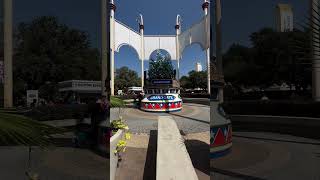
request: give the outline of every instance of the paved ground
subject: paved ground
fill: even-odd
[[[263,180],[267,179],[278,180],[288,179],[295,180],[305,179],[316,180],[320,179],[320,173],[319,169],[320,165],[320,141],[287,135],[283,135],[271,133],[260,133],[236,132],[233,137],[233,146],[232,153],[225,157],[215,160],[213,163],[212,174],[213,180],[229,180],[252,179]]]
[[[108,160],[90,151],[83,149],[64,147],[60,147],[43,151],[38,148],[34,147],[32,149],[30,162],[31,172],[38,174],[40,180],[107,180],[109,169]],[[9,180],[20,180],[27,179],[25,173],[28,169],[28,148],[20,146],[10,147],[1,146],[0,149],[0,179]]]
[[[155,179],[157,138],[158,117],[164,115],[166,116],[171,115],[175,120],[179,129],[186,139],[185,143],[193,164],[196,170],[196,172],[200,180],[210,180],[209,161],[209,131],[210,127],[209,110],[210,110],[209,106],[205,105],[189,103],[184,103],[182,111],[170,113],[154,113],[146,112],[133,108],[127,108],[120,111],[117,109],[111,109],[111,119],[117,119],[120,114],[129,126],[130,130],[133,134],[132,139],[128,142],[128,146],[125,153],[123,154],[116,177],[117,180],[151,180]]]
[[[119,109],[115,108],[116,109],[111,109],[111,113],[110,117],[111,120],[118,119],[118,115],[122,116],[129,126],[132,133],[141,134],[150,134],[150,130],[157,130],[157,117],[164,115],[171,115],[175,119],[179,129],[183,131],[184,134],[193,133],[204,132],[209,131],[210,127],[210,120],[209,115],[210,107],[206,105],[195,104],[191,103],[184,103],[182,111],[178,112],[168,113],[155,113],[145,112],[134,108],[130,108],[122,109],[119,113]]]
[[[119,167],[116,176],[116,180],[155,180],[156,170],[155,172],[156,167],[157,131],[151,131],[150,135],[132,135],[131,139],[128,143],[128,147],[122,157],[122,161],[119,163]],[[186,146],[197,174],[200,180],[210,180],[209,165],[209,132],[203,132],[199,133],[189,134],[184,137]]]

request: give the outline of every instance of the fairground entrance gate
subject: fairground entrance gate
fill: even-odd
[[[176,20],[176,26],[175,24],[176,34],[174,35],[144,35],[144,26],[143,17],[140,13],[139,26],[139,32],[134,31],[133,29],[127,26],[119,21],[115,19],[115,14],[116,6],[113,0],[111,0],[109,5],[110,13],[110,47],[111,51],[110,58],[111,58],[110,65],[111,75],[110,73],[111,80],[110,84],[111,88],[111,95],[114,95],[114,60],[115,62],[114,53],[119,51],[122,45],[126,45],[130,46],[136,51],[141,62],[141,84],[143,89],[144,83],[144,61],[149,60],[151,55],[155,50],[162,49],[168,52],[172,60],[177,60],[177,75],[179,80],[179,66],[181,58],[181,55],[186,47],[195,43],[199,44],[204,52],[206,51],[207,72],[208,86],[208,92],[210,95],[210,55],[209,51],[210,45],[210,16],[208,12],[209,6],[209,2],[205,0],[202,6],[204,13],[203,18],[188,29],[182,32],[181,29],[181,22],[180,15],[177,15]],[[102,71],[106,71],[105,67],[102,65]]]

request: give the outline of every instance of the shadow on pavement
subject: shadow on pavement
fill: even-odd
[[[209,176],[210,176],[210,171],[209,152],[209,144],[207,144],[201,141],[195,140],[186,140],[185,143],[186,147],[193,164],[194,168]],[[199,176],[204,176],[206,175],[201,175],[198,173],[197,173],[200,180],[201,179],[205,179],[200,177]]]
[[[231,117],[232,124],[234,132],[235,131],[244,132],[242,131],[253,132],[270,132],[282,134],[286,134],[296,136],[314,139],[320,139],[320,133],[318,133],[318,131],[319,127],[315,126],[314,127],[310,126],[306,126],[302,124],[285,124],[281,122],[274,123],[272,122],[248,122],[244,119]]]
[[[157,150],[157,131],[155,130],[151,130],[150,133],[149,141],[148,146],[146,157],[146,159],[144,169],[143,180],[155,180],[156,178],[156,168]]]
[[[262,178],[251,176],[250,176],[238,173],[226,170],[216,168],[212,167],[211,170],[211,172],[217,173],[229,176],[235,178],[246,180],[267,180]]]
[[[246,136],[238,135],[233,135],[233,137],[245,138],[249,139],[262,140],[272,141],[281,142],[294,143],[301,144],[316,145],[320,145],[320,143],[305,142],[299,141],[286,140],[278,139],[265,138],[255,137]]]
[[[150,136],[148,145],[148,149],[144,148],[127,147],[125,152],[122,156],[122,160],[119,164],[119,166],[116,173],[116,180],[155,180],[156,178],[156,164],[157,142],[157,131],[155,130],[151,130],[150,132]]]
[[[176,116],[188,119],[196,121],[207,124],[210,124],[210,121],[199,120],[199,119],[189,117],[176,114],[172,113],[168,113],[171,114],[169,115]]]

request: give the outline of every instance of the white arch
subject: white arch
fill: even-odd
[[[207,14],[199,23],[195,24],[190,28],[185,31],[178,36],[179,42],[179,51],[180,55],[181,55],[185,48],[195,43],[200,44],[202,50],[207,50],[210,46],[210,32],[205,29],[208,27],[205,22],[211,22],[209,21],[209,17]]]
[[[209,58],[210,36],[210,21],[209,16],[207,12],[207,8],[204,9],[205,15],[200,22],[194,25],[182,33],[180,33],[181,29],[181,19],[180,15],[177,15],[176,20],[176,25],[178,25],[175,35],[167,36],[145,36],[143,32],[143,18],[141,14],[139,14],[140,18],[140,23],[139,21],[140,29],[140,33],[136,31],[122,23],[118,21],[114,18],[114,9],[111,8],[110,19],[110,43],[112,51],[111,52],[111,94],[114,95],[114,53],[115,51],[119,52],[120,48],[125,45],[132,47],[136,52],[141,62],[142,72],[143,70],[143,63],[146,57],[150,58],[152,52],[158,49],[162,49],[166,51],[170,54],[172,60],[178,60],[178,78],[179,76],[179,62],[181,58],[181,55],[186,47],[191,45],[195,43],[200,44],[202,50],[206,50],[208,55],[207,60],[209,62]],[[143,71],[142,73],[142,86],[143,84]],[[113,4],[113,0],[110,0],[110,3]],[[208,74],[208,83],[210,78]],[[208,73],[209,71],[209,63],[208,65]]]
[[[182,58],[177,56],[177,52],[176,50],[179,46],[179,54],[181,55],[186,47],[191,45],[195,43],[200,45],[203,51],[209,48],[210,40],[210,33],[206,30],[207,26],[206,27],[206,23],[211,21],[206,21],[209,16],[207,15],[198,23],[193,25],[193,26],[182,33],[178,35],[178,47],[176,41],[176,35],[144,35],[144,50],[141,49],[141,38],[142,38],[141,34],[135,31],[129,27],[118,21],[115,21],[115,41],[114,43],[115,51],[119,52],[120,47],[126,44],[134,48],[138,55],[139,59],[142,59],[142,54],[144,51],[144,57],[150,57],[152,52],[158,49],[163,49],[167,51],[170,55],[173,61]],[[179,18],[178,16],[176,22],[180,22]],[[148,60],[147,58],[143,60]]]
[[[183,48],[180,55],[182,56],[185,50],[189,47],[195,45],[199,45],[202,50],[204,49],[203,45],[201,43],[197,42],[192,42],[192,43],[185,46],[184,49]]]
[[[125,25],[118,21],[115,21],[115,41],[114,43],[115,51],[119,52],[120,47],[124,45],[125,44],[130,46],[134,49],[135,49],[138,55],[139,59],[141,59],[141,37],[140,33],[137,32]]]
[[[176,45],[175,38],[176,36],[172,35],[174,36],[145,36],[144,38],[145,48],[144,53],[146,58],[147,56],[150,60],[151,53],[158,49],[162,49],[166,51],[170,54],[171,60],[177,60],[176,53]]]
[[[115,51],[118,52],[120,52],[121,47],[126,46],[128,46],[135,51],[136,54],[139,59],[140,60],[138,51],[131,45],[126,43],[122,43],[124,44],[121,44],[117,47],[116,47]]]

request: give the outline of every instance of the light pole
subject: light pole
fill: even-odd
[[[176,31],[176,48],[177,70],[177,79],[180,85],[180,55],[181,57],[180,53],[179,40],[179,36],[181,32],[181,18],[179,14],[178,14],[176,18],[176,23],[175,27]]]
[[[221,36],[222,38],[221,21],[221,0],[215,0],[215,30],[216,48],[216,70],[217,80],[221,82],[224,82],[223,74],[222,57],[222,41]],[[219,88],[219,101],[222,102],[223,102],[223,87]]]
[[[211,93],[210,80],[210,49],[209,47],[206,51],[207,73],[207,91],[209,95]],[[205,16],[209,15],[208,14],[209,3],[208,0],[205,0],[205,1],[202,6]],[[206,18],[206,31],[210,30],[210,22],[208,22],[208,18]],[[210,32],[205,32],[208,33]]]
[[[110,59],[110,68],[111,76],[110,74],[111,80],[111,85],[110,83],[111,89],[111,94],[113,97],[114,93],[114,85],[115,87],[114,80],[114,60],[115,42],[115,34],[114,30],[115,22],[115,13],[116,7],[113,0],[111,0],[110,3],[110,19],[109,17],[110,23],[110,27],[109,25],[110,31],[110,44],[111,50]]]
[[[139,25],[139,29],[141,37],[141,53],[140,51],[141,57],[140,56],[141,61],[141,84],[142,92],[144,92],[144,58],[145,60],[144,53],[144,28],[143,17],[140,13],[139,16],[140,16]]]
[[[108,29],[110,23],[109,22],[109,4],[106,2],[109,0],[101,0],[101,39],[102,37],[101,46],[102,61],[101,64],[101,94],[105,96],[109,95],[108,94],[110,83],[111,82],[107,80],[110,79],[110,78],[108,74],[109,71],[108,66],[108,62],[110,49],[109,36],[109,27]]]
[[[13,90],[12,65],[12,56],[13,52],[12,47],[12,0],[4,0],[4,106],[5,108],[9,108],[13,107]]]

